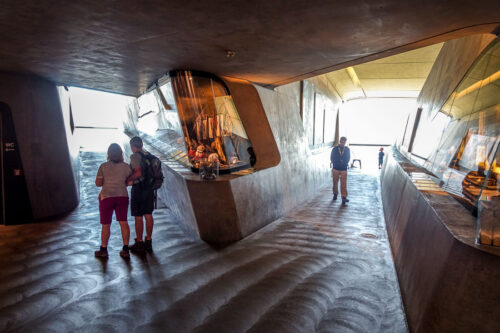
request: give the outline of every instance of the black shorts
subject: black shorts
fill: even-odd
[[[152,214],[154,209],[155,195],[154,191],[150,188],[144,187],[141,183],[132,185],[131,194],[131,215],[134,216],[144,216],[142,215]]]

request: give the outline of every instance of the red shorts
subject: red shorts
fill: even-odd
[[[116,219],[118,221],[127,221],[128,208],[129,202],[129,197],[110,197],[100,200],[99,201],[100,223],[103,224],[111,224],[112,220],[113,211],[115,211]]]

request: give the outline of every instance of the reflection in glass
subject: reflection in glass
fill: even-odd
[[[148,92],[139,97],[137,101],[139,106],[137,118],[138,118],[137,125],[136,125],[139,131],[152,135],[155,133],[158,128],[158,121],[157,117],[160,112],[159,106],[152,92]]]
[[[412,153],[416,154],[424,159],[428,159],[431,154],[435,150],[441,136],[444,130],[448,125],[450,121],[450,117],[444,114],[445,113],[438,112],[432,119],[422,116],[420,120],[412,150]]]
[[[496,151],[492,150],[498,146],[498,138],[490,136],[476,134],[475,129],[470,129],[451,164],[451,167],[466,173],[462,183],[462,191],[465,196],[473,202],[478,201],[483,184],[486,182],[495,187],[496,187],[496,177],[491,172],[487,177],[487,172]],[[488,176],[493,176],[490,180]]]
[[[235,171],[249,167],[249,161],[250,157],[247,151],[250,143],[231,96],[224,83],[214,76],[206,73],[186,71],[169,72],[185,143],[188,148],[189,159],[196,172],[210,159],[212,162],[217,159],[221,173]]]
[[[156,116],[157,130],[155,135],[156,140],[168,145],[168,150],[167,152],[169,157],[184,165],[188,165],[187,151],[184,142],[183,135],[173,95],[172,86],[171,82],[167,82],[161,85],[159,89],[155,89],[151,92],[155,98],[160,111]],[[162,149],[165,150],[166,146]]]
[[[161,152],[164,157],[187,168],[190,166],[187,155],[186,147],[184,143],[184,137],[182,132],[170,82],[162,82],[160,87],[155,86],[135,100],[127,106],[127,118],[124,124],[124,129],[129,136],[140,136],[147,145]]]

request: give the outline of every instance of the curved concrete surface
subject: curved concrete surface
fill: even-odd
[[[118,256],[121,244],[118,224],[113,221],[109,261],[103,263],[92,256],[99,243],[99,226],[96,199],[98,190],[92,183],[98,164],[105,159],[103,154],[84,153],[82,161],[82,197],[79,209],[62,220],[41,224],[0,228],[0,331],[27,332],[67,332],[72,331],[97,332],[300,332],[406,332],[407,328],[383,219],[378,177],[354,172],[349,175],[350,207],[342,207],[338,201],[332,201],[329,186],[320,191],[313,201],[299,208],[296,212],[269,225],[243,240],[221,250],[212,248],[202,241],[187,237],[166,209],[155,211],[154,254],[143,257],[133,256],[128,263]]]
[[[152,83],[169,70],[189,67],[272,86],[281,85],[350,66],[471,34],[492,32],[500,23],[500,14],[497,0],[454,1],[438,0],[416,2],[409,0],[364,0],[311,2],[302,0],[246,1],[201,1],[138,2],[131,0],[121,0],[118,7],[114,1],[82,0],[75,2],[56,0],[42,2],[33,0],[17,1],[5,0],[0,3],[0,58],[0,70],[34,74],[44,77],[54,82],[138,96]],[[234,58],[226,56],[228,49],[235,52]]]

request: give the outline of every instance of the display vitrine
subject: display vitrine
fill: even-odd
[[[186,71],[171,71],[168,75],[178,114],[185,144],[192,170],[197,172],[201,169],[205,170],[210,167],[217,168],[220,173],[229,173],[250,167],[250,161],[251,145],[230,93],[224,82],[213,75],[204,72]],[[163,92],[166,88],[162,87],[159,89]]]
[[[477,241],[483,244],[500,246],[500,171],[498,153],[500,137],[500,43],[497,37],[480,55],[441,109],[441,113],[448,116],[451,120],[442,137],[439,146],[443,147],[429,160],[430,170],[442,179],[446,188],[453,189],[469,202],[473,213],[477,213]]]

